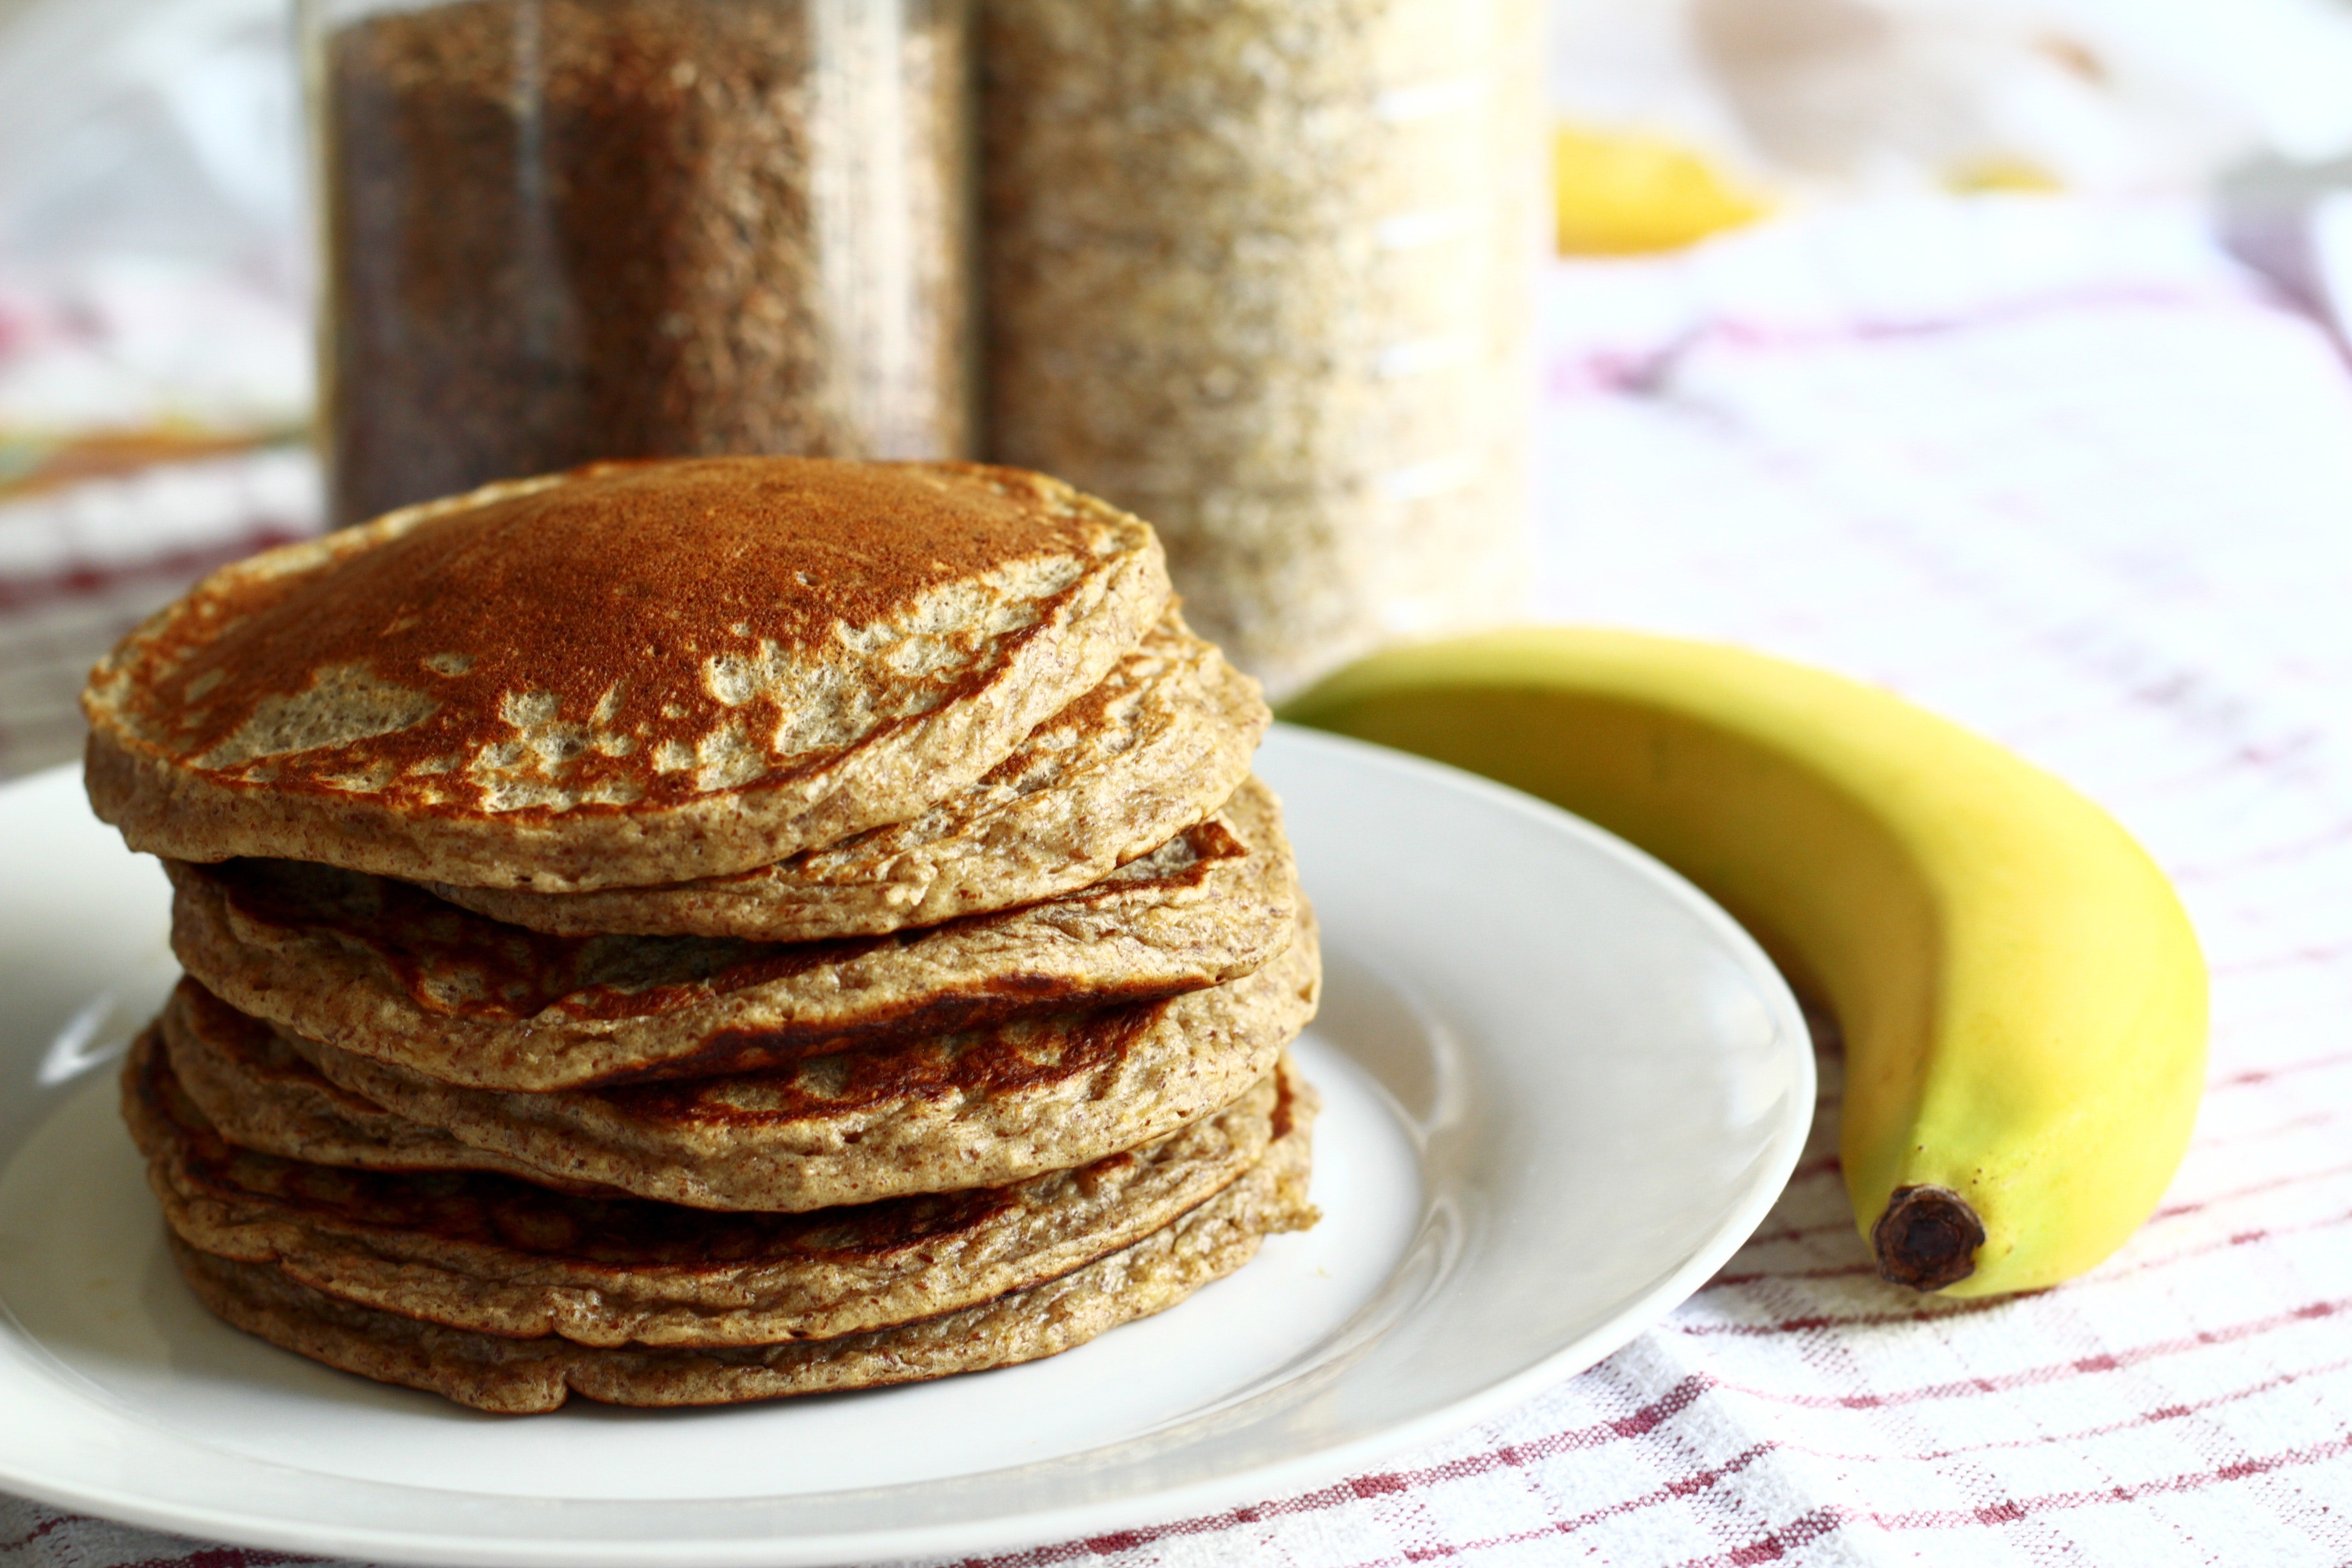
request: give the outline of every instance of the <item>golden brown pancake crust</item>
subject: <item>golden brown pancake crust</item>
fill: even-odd
[[[718,1405],[912,1382],[1032,1360],[1074,1347],[1112,1327],[1163,1310],[1251,1259],[1265,1235],[1311,1226],[1318,1215],[1307,1198],[1313,1100],[1302,1094],[1291,1124],[1245,1174],[1177,1221],[1080,1269],[986,1302],[897,1327],[833,1338],[738,1348],[593,1347],[554,1338],[514,1339],[471,1332],[344,1301],[299,1282],[274,1265],[214,1257],[171,1235],[173,1257],[198,1299],[233,1325],[310,1358],[373,1379],[432,1392],[480,1409],[509,1413],[553,1411],[573,1392],[596,1401],[635,1405]]]
[[[990,773],[905,822],[877,827],[768,868],[659,888],[561,893],[435,884],[436,895],[500,921],[557,934],[690,934],[796,942],[890,931],[1025,904],[1091,884],[1213,813],[1240,786],[1270,717],[1256,683],[1189,631],[1174,610],[1100,684],[1038,726]]]
[[[1027,907],[894,935],[787,945],[698,937],[558,937],[525,931],[461,910],[405,883],[303,862],[238,860],[210,868],[174,862],[174,948],[190,973],[225,1000],[310,1038],[470,1088],[541,1091],[651,1078],[701,1077],[777,1066],[877,1040],[1202,988],[1260,968],[1286,944],[1296,919],[1296,873],[1272,792],[1251,780],[1220,814],[1098,884]]]
[[[539,1094],[464,1089],[289,1035],[286,1040],[335,1085],[394,1112],[565,1181],[591,1183],[698,1208],[800,1210],[1017,1181],[1144,1144],[1227,1104],[1263,1077],[1315,1012],[1320,972],[1312,919],[1302,901],[1300,932],[1281,957],[1243,979],[1168,1000],[1009,1023],[807,1060],[784,1070]]]
[[[917,812],[991,770],[1035,725],[1097,683],[1160,616],[1169,594],[1158,544],[1142,522],[1039,475],[978,466],[741,458],[601,465],[436,502],[224,568],[136,631],[96,668],[83,701],[93,726],[86,775],[94,806],[136,848],[196,860],[272,854],[426,880],[562,890],[662,883],[745,870]]]
[[[454,1327],[518,1338],[554,1334],[587,1344],[761,1344],[869,1331],[958,1309],[1068,1272],[1162,1227],[1236,1180],[1289,1125],[1294,1090],[1279,1071],[1216,1114],[1145,1147],[1020,1184],[796,1215],[724,1214],[635,1200],[570,1197],[506,1176],[480,1173],[394,1174],[337,1168],[253,1152],[226,1140],[184,1089],[152,1033],[135,1047],[123,1073],[123,1110],[169,1224],[184,1241],[215,1256],[274,1264],[291,1278],[338,1298]]]

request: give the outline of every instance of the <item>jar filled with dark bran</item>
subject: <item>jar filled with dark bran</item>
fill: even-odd
[[[973,442],[969,52],[963,0],[301,0],[323,255],[322,415],[333,521],[348,524],[411,501],[600,458],[751,452],[852,457],[966,457]]]

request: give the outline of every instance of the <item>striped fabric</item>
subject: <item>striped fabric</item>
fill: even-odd
[[[1924,1300],[1875,1281],[1846,1211],[1832,1151],[1839,1075],[1833,1039],[1822,1042],[1822,1113],[1788,1193],[1748,1245],[1687,1304],[1615,1357],[1496,1421],[1376,1470],[1234,1509],[965,1561],[993,1565],[1192,1565],[1940,1563],[2352,1563],[2352,380],[2335,344],[2220,266],[2179,215],[2105,215],[2054,204],[1989,206],[1876,235],[1864,269],[1853,229],[1783,230],[1671,262],[1561,270],[1552,313],[1540,612],[1740,640],[1886,682],[2052,766],[2116,811],[2178,879],[2214,969],[2215,1036],[2210,1091],[2189,1158],[2162,1210],[2120,1255],[2083,1280],[2025,1299],[1968,1304]],[[184,1542],[0,1499],[0,1568],[240,1568],[282,1556]]]
[[[148,614],[176,596],[196,577],[213,567],[316,531],[321,510],[315,468],[305,452],[283,449],[160,465],[138,473],[0,500],[0,778],[79,757],[84,731],[75,701],[92,662]]]

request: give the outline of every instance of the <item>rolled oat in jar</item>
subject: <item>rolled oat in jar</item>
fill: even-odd
[[[1160,531],[1189,617],[1278,693],[1383,640],[1508,616],[1519,596],[1532,403],[1531,298],[1541,238],[1540,13],[1535,0],[989,0],[981,11],[988,421],[994,457],[1054,473],[1150,518]]]

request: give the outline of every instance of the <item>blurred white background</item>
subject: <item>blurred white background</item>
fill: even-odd
[[[1557,0],[1550,75],[1568,201],[1599,208],[1564,217],[1570,249],[1655,251],[1755,215],[1799,223],[1827,207],[2021,189],[2097,199],[2201,196],[2229,170],[2262,163],[2315,163],[2352,153],[2352,6],[2342,0]],[[0,0],[0,486],[26,479],[91,432],[170,444],[282,435],[302,423],[310,394],[299,109],[286,0]],[[2273,237],[2266,262],[2308,285],[2311,259]],[[2271,209],[2310,205],[2274,176],[2259,192]]]
[[[31,468],[56,439],[89,430],[258,433],[299,423],[310,398],[299,105],[287,7],[276,0],[0,0],[0,480]]]
[[[2352,9],[2332,0],[1564,0],[1558,7],[1551,78],[1556,108],[1607,124],[1657,124],[1686,136],[1769,184],[1823,198],[2036,179],[2071,190],[2104,194],[2195,190],[2229,163],[2264,152],[2315,162],[2352,149]]]

